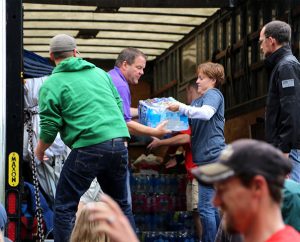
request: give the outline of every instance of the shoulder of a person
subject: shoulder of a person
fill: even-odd
[[[106,75],[108,75],[108,72],[107,72],[100,67],[96,66],[93,68],[95,68],[101,72],[102,73]]]
[[[110,77],[109,73],[103,70],[102,68],[95,66],[95,69],[93,70],[95,70],[101,75]]]
[[[55,73],[51,75],[44,81],[40,88],[40,92],[42,90],[47,90],[52,92],[56,92],[60,90],[64,85],[65,87],[66,82],[63,80],[65,80],[65,76],[61,73]]]
[[[109,75],[113,75],[117,74],[116,70],[114,69],[112,69],[107,72]]]
[[[295,194],[300,195],[300,184],[290,179],[286,179],[284,185],[284,190],[283,188],[284,194],[284,195],[289,194]]]
[[[205,94],[208,96],[219,96],[219,97],[223,98],[223,94],[222,93],[219,89],[215,88],[212,88],[208,90]]]
[[[42,84],[39,91],[43,90],[50,89],[50,88],[53,84],[54,81],[55,83],[56,78],[51,75],[51,76],[48,77]]]
[[[294,55],[290,54],[291,55],[287,55],[283,57],[279,60],[279,64],[278,68],[284,68],[288,66],[295,65],[299,67],[300,69],[300,64],[298,60]]]

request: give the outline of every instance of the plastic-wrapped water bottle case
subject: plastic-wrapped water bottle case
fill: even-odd
[[[179,131],[188,129],[188,117],[178,112],[173,112],[167,109],[168,105],[173,102],[177,102],[174,98],[170,97],[164,97],[162,98],[158,98],[143,100],[139,100],[139,121],[143,124],[151,127],[155,127],[163,121],[168,120],[166,128],[173,131]]]

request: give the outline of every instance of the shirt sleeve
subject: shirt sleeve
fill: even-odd
[[[298,109],[296,93],[296,83],[299,83],[299,79],[297,70],[296,70],[294,65],[287,65],[289,64],[283,66],[278,70],[277,83],[280,99],[280,118],[279,116],[280,123],[279,125],[280,129],[278,130],[280,139],[279,140],[279,148],[284,152],[289,152],[291,144],[292,144],[293,140],[297,140],[297,132],[293,132],[298,129],[297,124],[297,115],[299,111]]]
[[[129,88],[127,83],[126,85],[119,82],[118,79],[121,78],[115,69],[112,70],[108,72],[110,77],[111,77],[113,84],[115,87],[121,99],[122,103],[122,111],[124,118],[125,121],[127,122],[131,121],[130,109],[131,105],[131,97]]]
[[[62,118],[60,114],[59,102],[53,92],[52,92],[47,88],[45,88],[41,87],[39,94],[39,105],[40,127],[40,132],[39,136],[41,140],[48,144],[53,142],[58,132],[62,126]]]
[[[212,88],[214,89],[209,89],[204,95],[202,98],[203,101],[201,106],[189,106],[182,104],[179,105],[179,111],[180,111],[185,114],[191,119],[195,119],[210,120],[213,115],[215,114],[222,103],[223,102],[223,98],[221,93],[218,89]]]
[[[123,113],[125,121],[128,122],[132,120],[130,113],[131,100],[130,94],[128,89],[124,87],[125,88],[118,88],[118,91],[121,97],[123,104]]]
[[[205,94],[203,98],[203,102],[202,106],[206,105],[210,106],[216,110],[218,110],[218,109],[223,101],[223,97],[221,93],[218,89],[212,88],[214,89],[209,89]]]
[[[114,84],[113,83],[112,79],[110,75],[107,75],[110,81],[111,88],[114,96],[117,102],[117,104],[121,112],[124,113],[123,110],[123,105],[122,100],[119,93],[118,92]]]
[[[188,106],[184,104],[181,103],[179,106],[179,111],[187,116],[188,118],[195,119],[210,120],[211,117],[215,114],[216,110],[214,107],[208,105],[204,105],[200,107]]]

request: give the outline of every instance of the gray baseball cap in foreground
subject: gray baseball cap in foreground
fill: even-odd
[[[201,182],[208,184],[212,184],[216,182],[224,180],[234,176],[241,176],[245,175],[249,176],[262,175],[267,180],[279,185],[279,186],[283,186],[283,181],[287,174],[291,172],[292,165],[289,159],[284,156],[282,152],[271,145],[267,143],[260,141],[248,139],[241,139],[226,146],[215,163],[205,165],[192,169],[192,174]]]
[[[74,38],[68,35],[64,34],[58,34],[51,39],[50,44],[50,52],[54,53],[57,52],[63,52],[72,51],[77,48],[76,43]]]

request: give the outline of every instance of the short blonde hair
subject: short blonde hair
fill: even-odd
[[[95,221],[89,221],[89,217],[91,214],[90,210],[85,206],[84,206],[77,218],[71,235],[70,242],[108,242],[109,240],[106,234],[101,234],[94,232],[94,230],[98,225],[99,227],[99,222]]]
[[[199,74],[200,71],[207,76],[212,79],[216,80],[216,85],[214,86],[218,87],[223,83],[225,78],[224,69],[223,65],[217,63],[209,62],[205,62],[207,63],[203,63],[198,66],[197,73]]]

